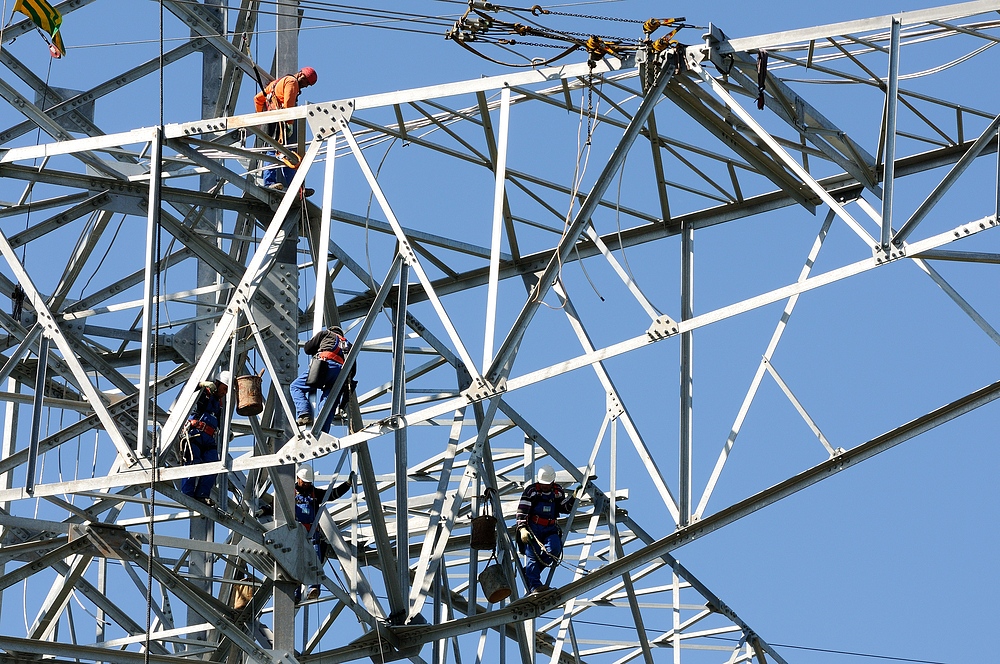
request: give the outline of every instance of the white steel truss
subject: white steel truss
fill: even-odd
[[[799,491],[997,399],[1000,383],[948,382],[919,413],[889,413],[885,430],[850,441],[834,437],[828,427],[845,413],[834,402],[817,409],[808,376],[779,353],[803,304],[831,291],[868,304],[858,293],[884,281],[883,298],[904,280],[932,280],[952,306],[933,315],[967,318],[991,341],[1000,343],[995,323],[933,265],[947,261],[964,284],[996,262],[999,101],[993,91],[946,96],[964,67],[991,68],[1000,36],[1000,0],[982,1],[736,40],[713,26],[703,40],[634,59],[623,56],[254,114],[234,114],[240,79],[265,71],[212,22],[207,2],[163,4],[227,62],[213,118],[105,134],[83,111],[85,104],[156,71],[157,62],[142,63],[75,97],[47,87],[4,51],[0,96],[24,115],[0,134],[0,293],[24,289],[23,311],[0,313],[4,415],[0,469],[0,663],[44,654],[54,661],[331,663],[356,660],[616,662],[784,662],[763,624],[749,624],[671,553]],[[548,592],[524,597],[520,559],[509,531],[521,491],[543,461],[578,498],[563,526],[567,550]],[[328,434],[321,431],[333,401],[323,404],[312,427],[298,427],[286,383],[298,370],[298,341],[335,322],[347,330],[363,387]],[[737,443],[766,387],[805,427],[812,455],[773,484],[727,484]],[[202,382],[221,369],[263,377],[263,411],[245,416],[229,411],[221,462],[182,466],[176,442]],[[725,417],[729,435],[711,442],[695,432],[700,335],[760,338],[749,367],[726,378],[748,387]],[[773,264],[733,274],[696,308],[695,241],[753,224]],[[319,523],[331,547],[321,570],[290,503],[290,468],[315,464],[323,482],[359,478],[354,493],[329,505]],[[495,555],[470,549],[472,517],[488,511],[501,518]],[[180,479],[218,474],[212,507],[179,492]],[[286,192],[261,187],[258,172],[287,160],[299,164]],[[490,604],[476,579],[492,564],[514,594]],[[9,630],[21,583],[38,598],[21,634]],[[580,144],[584,124],[591,126],[571,177],[547,146]],[[303,147],[274,145],[266,125],[296,122]],[[317,582],[326,592],[297,607],[281,599],[294,584]],[[910,178],[926,191],[912,210],[897,205]],[[57,103],[42,109],[18,89],[42,87]],[[167,66],[204,46],[185,44],[164,55]],[[35,145],[17,141],[36,126],[52,138]],[[758,91],[757,57],[766,50],[771,64]],[[70,0],[59,5],[66,15],[95,1]],[[29,29],[24,20],[3,33],[8,42]],[[920,76],[899,74],[906,62],[920,62]],[[299,192],[316,184],[319,206]],[[948,343],[925,351],[944,358]]]

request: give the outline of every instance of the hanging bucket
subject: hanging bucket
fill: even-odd
[[[496,533],[497,519],[491,515],[485,514],[471,519],[471,532],[470,547],[475,550],[493,550],[496,545]]]
[[[263,409],[262,380],[261,376],[255,375],[246,375],[237,377],[237,401],[236,412],[242,416],[247,416],[259,414]]]
[[[487,486],[481,499],[482,514],[471,519],[471,528],[470,547],[475,550],[485,550],[492,551],[496,549],[497,533],[497,518],[491,514],[492,510],[491,496],[493,491],[492,487]]]
[[[233,585],[231,601],[234,611],[241,611],[253,599],[253,587],[249,585],[241,585]]]
[[[478,577],[478,579],[488,602],[493,603],[499,602],[509,597],[512,591],[506,580],[501,564],[494,564],[486,567]]]

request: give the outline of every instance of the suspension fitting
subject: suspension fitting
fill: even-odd
[[[684,17],[677,17],[675,18],[665,18],[661,19],[653,18],[648,19],[643,25],[644,32],[647,36],[652,34],[661,27],[675,25],[673,24],[682,23],[687,19]],[[674,31],[675,32],[682,26],[678,26]]]

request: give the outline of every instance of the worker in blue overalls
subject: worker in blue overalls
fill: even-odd
[[[295,498],[295,520],[306,528],[307,532],[312,530],[311,539],[321,567],[324,561],[327,543],[325,538],[319,527],[314,527],[314,523],[318,517],[320,508],[324,500],[334,500],[344,495],[352,489],[356,477],[353,471],[347,480],[338,486],[326,489],[320,489],[314,485],[314,473],[312,468],[308,466],[301,466],[296,473]],[[310,585],[306,599],[315,599],[319,597],[320,585]],[[298,603],[301,599],[301,588],[296,588],[294,599]]]
[[[562,555],[562,543],[561,532],[557,524],[558,515],[571,513],[574,496],[565,492],[555,481],[555,470],[547,464],[539,469],[535,482],[526,487],[519,502],[516,515],[517,523],[516,530],[519,547],[527,560],[524,569],[528,595],[549,589],[541,583],[541,570],[559,563]]]
[[[183,466],[215,462],[220,460],[217,441],[221,436],[221,423],[224,418],[226,396],[231,376],[229,371],[221,371],[216,379],[199,383],[198,397],[189,417],[183,428],[179,441],[179,450]],[[210,496],[216,481],[216,474],[185,478],[181,484],[181,492],[207,504],[211,504]]]
[[[346,338],[341,327],[336,325],[320,331],[304,344],[304,352],[320,361],[321,371],[315,376],[311,375],[311,366],[290,384],[289,390],[297,415],[296,423],[300,426],[310,426],[314,423],[310,398],[317,390],[321,391],[320,404],[328,398],[351,349],[352,345]],[[340,393],[336,396],[335,407],[330,413],[322,428],[327,433],[339,408],[346,408],[350,391],[357,387],[357,383],[354,379],[357,366],[356,362],[351,368],[349,376]]]

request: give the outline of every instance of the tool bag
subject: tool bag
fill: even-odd
[[[306,379],[306,385],[311,388],[320,388],[325,385],[329,368],[326,360],[313,355],[310,361],[309,368]]]

